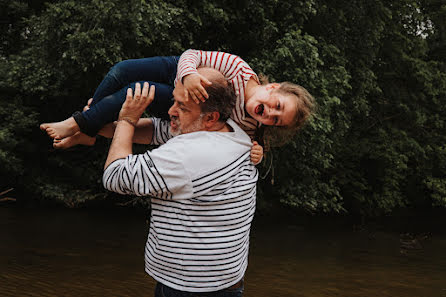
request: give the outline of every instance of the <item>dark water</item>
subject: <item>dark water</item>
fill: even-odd
[[[355,296],[362,297],[383,296],[446,297],[446,236],[430,234],[402,235],[397,232],[373,232],[348,228],[337,228],[329,225],[315,228],[308,225],[291,225],[257,220],[253,228],[248,272],[245,278],[245,296],[251,297],[306,296]],[[146,218],[143,214],[126,211],[117,211],[49,210],[34,210],[14,208],[0,208],[0,296],[153,296],[154,282],[144,271],[143,254],[147,231]]]

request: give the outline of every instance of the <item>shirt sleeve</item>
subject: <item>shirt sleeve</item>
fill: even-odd
[[[197,68],[201,66],[210,67],[215,69],[222,73],[227,79],[231,81],[235,79],[235,77],[242,75],[245,80],[252,76],[254,76],[256,80],[258,80],[257,76],[248,64],[243,60],[239,56],[223,52],[215,51],[205,51],[189,49],[181,55],[178,65],[177,76],[175,82],[180,81],[187,75],[197,73]]]
[[[182,161],[181,152],[176,151],[175,146],[172,148],[167,144],[159,148],[143,154],[130,155],[125,158],[116,160],[112,163],[104,170],[103,179],[103,184],[106,189],[121,194],[133,194],[139,196],[150,196],[162,199],[189,199],[192,195],[191,178],[185,169]]]
[[[157,145],[161,145],[165,143],[174,136],[171,134],[170,129],[170,121],[157,118],[151,118],[153,126],[153,133],[152,137],[151,144]]]

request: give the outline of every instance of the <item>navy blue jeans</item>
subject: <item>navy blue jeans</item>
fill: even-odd
[[[174,82],[177,72],[178,56],[168,56],[166,57],[155,57],[122,61],[113,66],[104,78],[96,90],[94,94],[90,109],[81,113],[77,112],[73,116],[82,132],[91,136],[95,136],[100,129],[106,124],[112,122],[117,119],[121,107],[125,101],[128,87],[134,89],[137,82],[142,85],[146,80],[151,85],[155,85],[155,99],[149,106],[147,111],[153,116],[161,118],[168,119],[168,111],[173,103],[172,98],[172,93],[174,86]]]
[[[197,293],[180,291],[169,287],[159,282],[158,281],[155,290],[155,297],[242,297],[244,288],[243,283],[240,287],[232,289],[226,289],[214,292],[203,292]]]

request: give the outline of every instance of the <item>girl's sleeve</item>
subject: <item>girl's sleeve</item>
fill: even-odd
[[[242,60],[239,56],[223,52],[215,51],[205,51],[189,49],[182,54],[179,61],[178,66],[176,81],[181,81],[187,75],[197,73],[197,68],[201,66],[213,68],[222,73],[228,80],[232,81],[236,76],[241,74],[250,76],[254,75],[256,77],[255,73],[244,60]]]

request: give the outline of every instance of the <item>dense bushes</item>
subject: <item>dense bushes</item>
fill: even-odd
[[[108,141],[100,141],[95,148],[81,148],[67,152],[53,152],[49,141],[38,129],[38,122],[61,120],[82,107],[111,65],[124,59],[160,55],[178,55],[187,48],[228,51],[242,56],[254,69],[277,81],[291,81],[305,86],[317,98],[318,112],[311,123],[287,145],[273,151],[264,163],[264,173],[273,157],[273,169],[259,185],[259,205],[265,207],[273,200],[315,212],[343,212],[376,215],[402,207],[423,206],[446,206],[446,135],[445,131],[446,53],[446,6],[438,0],[414,1],[330,1],[324,0],[302,1],[218,1],[135,1],[100,0],[82,1],[7,1],[1,0],[2,40],[0,47],[0,113],[3,123],[0,129],[1,190],[14,187],[19,195],[33,199],[55,199],[72,205],[105,196],[100,184],[102,166]]]

